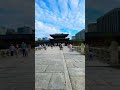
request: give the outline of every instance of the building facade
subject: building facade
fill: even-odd
[[[97,32],[120,32],[120,8],[116,8],[112,10],[105,14],[99,18],[97,20]]]
[[[33,34],[16,34],[10,35],[12,34],[8,34],[4,35],[0,35],[0,49],[8,49],[11,44],[16,45],[17,44],[21,45],[22,42],[25,42],[27,44],[31,44],[32,47],[34,47],[35,41],[35,35]]]
[[[120,36],[120,32],[119,34],[120,30],[120,8],[116,8],[112,10],[105,14],[99,18],[97,20],[97,28],[96,32],[86,32],[85,36],[86,44],[87,42],[90,46],[94,46],[98,47],[97,46],[99,47],[104,46],[102,47],[106,46],[104,47],[109,47],[112,41],[117,41],[120,45],[120,38],[119,40]]]
[[[1,26],[0,29],[0,35],[5,35],[7,31],[6,27]]]
[[[25,27],[21,27],[17,29],[17,33],[20,34],[33,34],[33,32],[34,32],[32,28],[24,26]]]
[[[14,30],[16,29],[9,28],[7,28],[6,34],[16,34],[18,33]]]
[[[49,40],[49,38],[47,37],[43,37],[42,40]]]
[[[54,39],[50,39],[50,43],[53,45],[59,45],[61,43],[65,45],[67,45],[69,42],[69,38],[66,37],[70,34],[65,34],[61,33],[63,34],[50,34],[50,36]]]
[[[75,35],[75,39],[78,40],[84,41],[85,39],[85,30],[84,29],[80,31]]]
[[[74,36],[72,36],[72,40],[75,40],[77,38]]]
[[[87,32],[97,32],[97,25],[94,21],[94,23],[89,23],[88,25]]]

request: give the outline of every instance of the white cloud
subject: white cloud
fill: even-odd
[[[45,24],[39,21],[36,21],[35,23],[35,27],[37,34],[39,31],[39,36],[42,37],[46,37],[47,36],[48,38],[49,34],[60,33],[61,33],[60,30],[59,30],[53,26],[49,24]]]
[[[83,29],[85,26],[85,4],[84,0],[56,0],[36,0],[35,5],[35,17],[36,15],[35,19],[38,23],[38,21],[40,22],[46,26],[46,24],[48,28],[48,25],[51,29],[53,27],[52,31],[48,31],[51,32],[53,32],[53,34],[55,30],[65,33],[67,31],[62,31],[60,30],[65,28],[70,30],[66,30],[68,31],[72,34],[70,35],[74,34],[75,32],[73,33],[73,30],[79,31]],[[38,30],[36,30],[37,32],[38,34]],[[41,28],[40,26],[39,28]],[[50,28],[49,30],[51,30]],[[45,31],[46,33],[46,30]]]

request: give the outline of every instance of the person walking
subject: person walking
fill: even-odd
[[[51,49],[53,49],[53,45],[51,45]]]
[[[59,46],[60,50],[63,50],[63,45],[61,43]]]
[[[69,45],[70,50],[71,52],[73,47],[72,44]]]
[[[70,44],[68,44],[67,47],[70,48]]]
[[[15,48],[13,44],[11,44],[9,48],[10,52],[10,55],[13,56],[14,56]]]
[[[88,59],[91,60],[93,60],[93,54],[92,49],[89,49],[89,55]]]
[[[17,43],[15,49],[16,57],[18,57],[19,47],[19,45]]]
[[[43,46],[45,50],[47,49],[47,45],[45,43],[44,46]]]
[[[39,48],[41,51],[42,47],[39,43]]]
[[[23,57],[26,56],[26,47],[27,47],[25,43],[23,41],[21,45],[22,53]]]

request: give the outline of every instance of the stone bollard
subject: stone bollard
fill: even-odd
[[[119,52],[118,48],[119,46],[117,42],[116,41],[112,41],[112,42],[109,48],[110,54],[110,63],[111,65],[115,65],[119,64]]]
[[[82,43],[80,47],[80,50],[81,54],[85,54],[85,45]]]

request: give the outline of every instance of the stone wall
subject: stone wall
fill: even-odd
[[[90,58],[89,57],[90,51],[92,52],[93,60],[98,60],[102,61],[106,63],[108,63],[112,65],[119,65],[120,63],[120,51],[118,43],[116,41],[112,41],[110,46],[108,48],[104,48],[92,47],[86,47],[86,53],[85,51],[86,55],[86,59]]]

